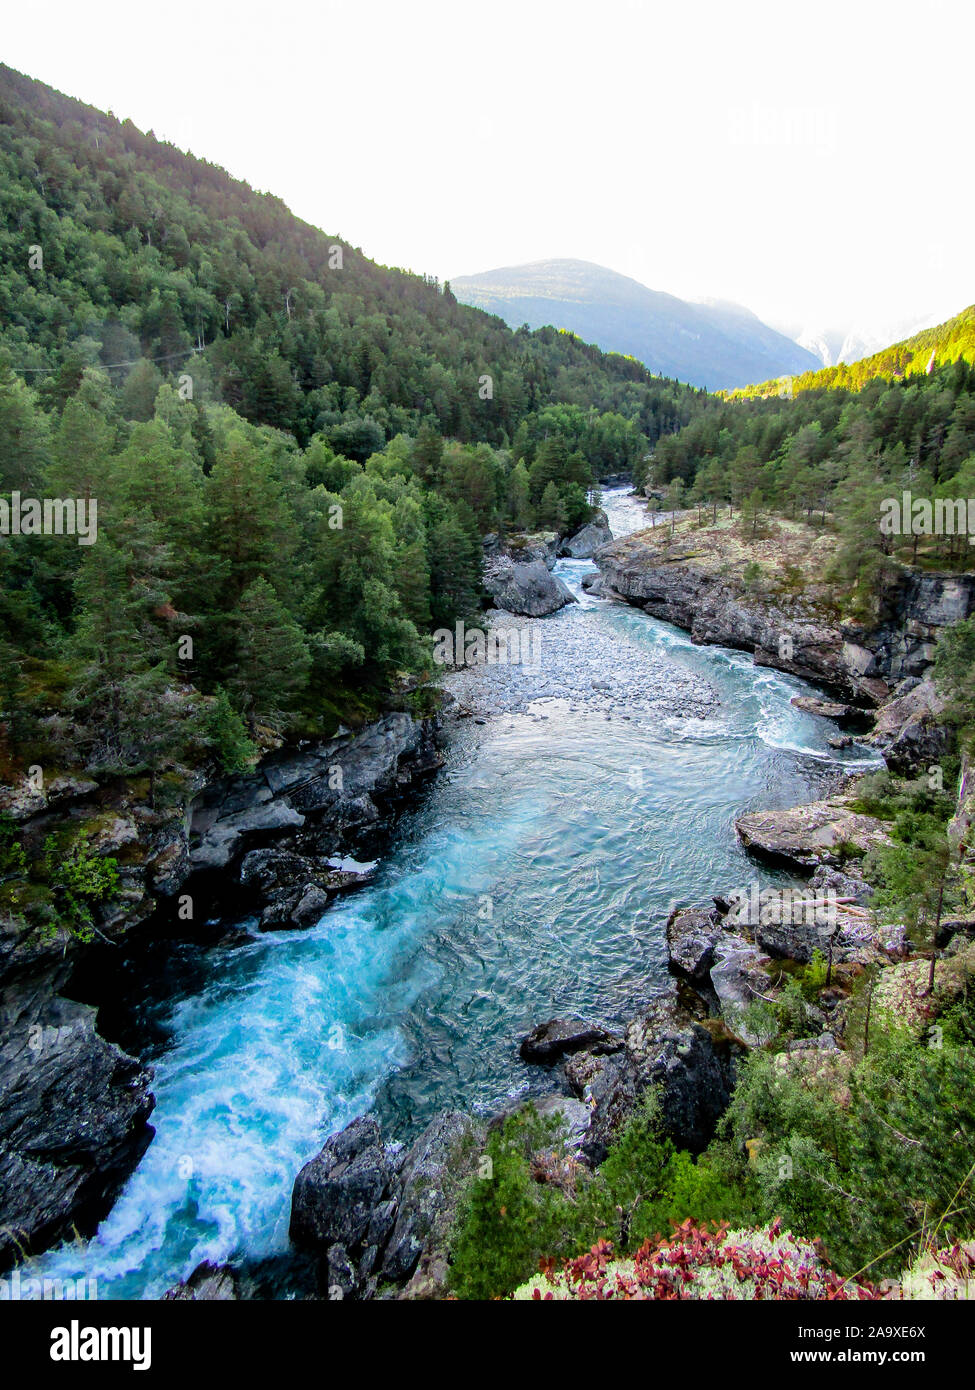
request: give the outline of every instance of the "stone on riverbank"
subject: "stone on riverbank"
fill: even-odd
[[[533,560],[526,563],[513,562],[508,556],[501,556],[484,569],[484,586],[496,606],[506,611],[520,616],[541,617],[549,615],[577,601],[564,582],[551,573],[541,560]]]
[[[618,1041],[606,1030],[577,1019],[552,1019],[535,1027],[520,1043],[519,1052],[523,1061],[536,1064],[549,1065],[566,1055],[595,1045]]]
[[[604,511],[598,511],[592,520],[579,529],[575,534],[562,540],[558,548],[559,556],[577,559],[591,559],[604,546],[611,543],[614,538]]]
[[[741,843],[749,852],[776,864],[807,873],[823,863],[840,867],[851,854],[861,857],[871,849],[891,843],[882,821],[851,809],[852,797],[841,795],[783,810],[750,813],[738,818],[735,825]]]
[[[674,910],[667,921],[666,932],[671,972],[694,983],[701,983],[707,980],[714,961],[715,945],[721,933],[721,919],[717,909],[684,908]]]
[[[437,1115],[408,1150],[384,1142],[376,1120],[363,1116],[327,1140],[319,1154],[301,1169],[294,1184],[290,1232],[293,1243],[321,1258],[322,1276],[332,1297],[371,1298],[381,1278],[401,1285],[409,1279],[408,1297],[442,1296],[447,1274],[447,1241],[456,1202],[477,1161],[482,1134],[475,1119],[459,1112],[445,1111]]]
[[[582,1149],[591,1163],[601,1163],[642,1096],[651,1085],[658,1087],[661,1131],[678,1146],[699,1153],[713,1137],[715,1127],[730,1099],[738,1056],[744,1055],[745,1047],[719,1022],[698,1021],[679,1003],[675,994],[654,1002],[627,1026],[622,1046],[613,1051],[588,1050],[577,1053],[566,1063],[565,1074],[574,1092],[587,1103],[593,1113]]]

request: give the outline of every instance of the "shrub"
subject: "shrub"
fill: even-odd
[[[745,1062],[725,1125],[741,1153],[758,1135],[762,1141],[753,1163],[763,1216],[779,1215],[801,1235],[821,1237],[834,1265],[844,1273],[875,1266],[879,1273],[894,1273],[919,1245],[924,1227],[940,1220],[946,1238],[959,1238],[975,1226],[975,1199],[971,1182],[975,1129],[975,1051],[969,1044],[954,1045],[946,1030],[940,1046],[928,1046],[889,1024],[872,1030],[870,1052],[856,1062],[833,1055],[783,1068],[771,1055],[754,1053]]]
[[[118,885],[118,865],[114,858],[100,856],[90,850],[90,836],[83,832],[65,847],[58,836],[48,835],[44,848],[44,869],[53,898],[55,914],[46,930],[53,933],[60,926],[82,941],[89,941],[95,932],[92,906],[111,897]]]

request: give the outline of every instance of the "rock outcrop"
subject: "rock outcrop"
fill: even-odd
[[[859,707],[832,701],[827,701],[807,696],[796,696],[791,699],[791,704],[801,710],[835,722],[842,729],[850,729],[858,731],[866,730],[872,722],[871,712]]]
[[[877,712],[873,729],[866,741],[881,751],[888,766],[896,775],[911,776],[942,760],[950,749],[950,733],[941,720],[944,704],[931,679],[908,678],[898,686],[891,697]]]
[[[162,1298],[167,1301],[236,1301],[240,1296],[237,1273],[230,1266],[216,1265],[208,1261],[204,1261],[194,1269],[188,1278],[167,1291]]]
[[[485,536],[482,542],[486,567],[490,568],[499,558],[506,557],[515,563],[524,564],[539,560],[550,570],[554,568],[558,556],[559,536],[554,530],[529,533],[525,532],[511,534],[503,538],[495,533]]]
[[[575,534],[560,541],[558,548],[559,556],[577,559],[592,559],[598,551],[614,540],[605,512],[598,511],[592,520],[579,529]]]
[[[444,1292],[447,1269],[446,1241],[455,1203],[476,1162],[482,1136],[472,1117],[449,1110],[436,1116],[409,1149],[384,1142],[376,1120],[363,1116],[327,1140],[320,1153],[302,1168],[294,1184],[290,1233],[293,1244],[318,1256],[327,1296],[333,1299],[372,1298],[381,1282],[411,1283],[410,1297],[434,1296]]]
[[[0,996],[0,1270],[25,1253],[41,1251],[76,1230],[91,1234],[154,1135],[148,1120],[154,1106],[150,1072],[95,1030],[96,1010],[53,993],[50,979],[44,977],[8,982]]]
[[[708,979],[715,960],[715,948],[721,932],[721,916],[716,908],[706,909],[674,909],[668,919],[666,929],[670,966],[672,973],[696,985]]]
[[[773,864],[807,874],[823,864],[841,867],[851,853],[862,856],[871,849],[891,843],[882,822],[873,817],[854,810],[850,795],[838,794],[832,797],[805,805],[781,810],[750,813],[739,817],[735,823],[740,841],[747,850]]]
[[[330,866],[325,862],[356,841],[358,831],[379,821],[382,808],[400,799],[409,786],[441,765],[433,720],[418,720],[408,713],[395,712],[354,734],[348,732],[306,748],[279,750],[265,758],[253,772],[213,782],[195,799],[190,811],[189,866],[194,871],[224,869],[254,847],[272,844],[319,862],[323,870]],[[275,886],[266,872],[250,872],[248,887]]]
[[[975,575],[927,574],[901,568],[886,585],[880,599],[878,620],[871,626],[822,618],[822,605],[776,592],[750,590],[740,575],[735,578],[726,562],[727,536],[709,532],[668,534],[664,528],[618,540],[598,553],[601,595],[616,596],[690,632],[694,642],[727,646],[752,652],[756,661],[830,687],[853,705],[878,706],[902,679],[923,676],[930,668],[939,630],[975,612]]]
[[[720,1025],[694,1018],[674,993],[654,1002],[627,1026],[623,1040],[575,1053],[565,1064],[565,1076],[573,1092],[589,1106],[592,1115],[581,1148],[591,1163],[601,1163],[642,1096],[651,1086],[658,1089],[661,1130],[679,1146],[697,1152],[707,1145],[729,1101],[734,1082],[736,1061],[746,1049]]]
[[[506,555],[502,555],[485,566],[484,586],[494,605],[503,610],[520,616],[541,617],[551,614],[576,601],[575,597],[564,582],[551,573],[541,559],[534,559],[524,563],[514,561]]]
[[[522,1060],[529,1063],[549,1065],[566,1055],[599,1044],[605,1044],[613,1041],[613,1036],[605,1030],[577,1019],[552,1019],[537,1026],[521,1040],[519,1051]]]
[[[396,712],[355,734],[345,732],[321,744],[276,750],[251,773],[203,785],[203,774],[173,774],[165,809],[158,809],[137,781],[102,786],[84,777],[54,777],[42,793],[26,786],[0,792],[30,858],[41,858],[45,838],[64,818],[87,831],[89,851],[119,860],[119,889],[108,903],[95,909],[99,943],[120,944],[163,900],[204,879],[190,875],[218,869],[226,906],[227,873],[240,884],[241,904],[258,910],[262,930],[308,927],[319,921],[334,895],[369,881],[373,866],[348,857],[359,836],[386,824],[409,788],[439,765],[434,721]],[[0,1016],[5,1023],[0,1059],[0,1268],[21,1250],[41,1251],[75,1228],[87,1233],[107,1212],[115,1195],[151,1140],[151,1072],[96,1032],[96,1009],[63,997],[83,945],[66,931],[45,932],[18,912],[0,911]]]

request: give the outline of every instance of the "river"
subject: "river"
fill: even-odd
[[[581,602],[544,621],[554,651],[568,651],[578,677],[579,651],[595,653],[596,669],[582,672],[582,687],[645,666],[652,698],[629,709],[611,689],[600,707],[576,698],[456,724],[444,769],[400,822],[373,884],[335,904],[313,930],[260,936],[238,948],[210,952],[178,985],[144,1000],[139,1019],[155,1070],[155,1138],[94,1238],[41,1256],[23,1274],[97,1279],[98,1297],[156,1297],[203,1259],[265,1258],[285,1252],[294,1175],[328,1134],[372,1107],[390,1131],[406,1139],[440,1107],[454,1105],[490,1112],[544,1084],[544,1076],[518,1059],[518,1038],[541,1019],[570,1013],[617,1025],[666,982],[665,920],[672,905],[775,876],[757,871],[736,843],[733,821],[743,811],[813,800],[839,767],[867,763],[863,749],[838,754],[828,748],[829,725],[789,705],[804,683],[756,665],[743,653],[693,646],[686,635],[631,608],[590,598],[580,588],[591,562],[560,561],[557,569]],[[616,535],[645,524],[642,506],[619,490],[604,499]],[[692,697],[701,690],[715,697],[703,708]]]

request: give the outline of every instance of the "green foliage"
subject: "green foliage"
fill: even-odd
[[[61,836],[51,834],[44,843],[44,867],[57,915],[50,925],[52,931],[58,925],[83,941],[89,941],[94,934],[93,906],[110,898],[118,885],[118,864],[116,859],[99,855],[90,849],[90,834],[82,832],[65,845]]]
[[[804,968],[803,985],[804,992],[807,998],[815,999],[826,983],[827,971],[827,962],[823,953],[819,948],[815,948],[812,955],[812,961]]]
[[[7,812],[0,813],[0,881],[23,876],[28,868],[26,854],[18,838],[19,828]]]
[[[463,1299],[486,1299],[508,1294],[537,1268],[540,1258],[573,1244],[566,1229],[567,1202],[555,1188],[535,1181],[531,1168],[532,1156],[559,1144],[559,1123],[540,1117],[531,1106],[506,1120],[488,1135],[482,1166],[489,1176],[474,1176],[460,1205],[452,1247],[451,1288]]]
[[[749,1183],[727,1146],[717,1143],[699,1160],[660,1137],[657,1095],[650,1091],[632,1116],[616,1146],[594,1174],[562,1156],[560,1125],[540,1118],[530,1106],[490,1134],[485,1152],[494,1175],[473,1177],[460,1208],[452,1242],[451,1284],[459,1297],[480,1299],[504,1296],[536,1271],[541,1258],[577,1255],[599,1239],[611,1239],[625,1252],[683,1220],[750,1219],[755,1208]]]
[[[113,118],[0,67],[0,248],[5,270],[0,346],[0,490],[97,500],[100,537],[88,550],[66,537],[25,537],[0,552],[0,677],[5,761],[16,771],[39,720],[57,707],[59,720],[46,725],[52,757],[80,748],[89,770],[107,775],[162,771],[193,755],[201,731],[195,694],[223,692],[251,724],[309,733],[335,722],[336,702],[370,706],[405,673],[426,671],[431,629],[479,617],[483,533],[501,528],[578,527],[592,514],[591,492],[600,473],[629,471],[706,396],[552,329],[512,332],[498,319],[460,304],[434,280],[386,268],[294,218],[283,204]],[[201,729],[228,767],[249,757],[220,697]],[[496,388],[486,400],[479,389],[486,362]],[[29,265],[32,245],[43,248],[43,265]]]
[[[837,538],[836,551],[825,577],[843,597],[849,617],[876,621],[883,609],[884,590],[897,561],[937,568],[971,569],[973,555],[963,528],[942,535],[916,536],[907,523],[897,535],[882,530],[883,502],[910,490],[915,498],[961,502],[975,494],[975,306],[944,325],[863,362],[794,378],[792,396],[783,399],[775,382],[694,402],[680,429],[656,440],[651,467],[657,487],[679,479],[692,488],[691,499],[712,509],[712,522],[724,500],[741,509],[743,537],[757,539],[772,513],[832,530]],[[959,648],[956,668],[961,679],[972,665]]]
[[[201,720],[201,727],[204,738],[211,747],[224,772],[230,774],[243,771],[251,764],[258,754],[257,746],[248,738],[244,722],[232,705],[226,690],[222,687],[217,687],[212,700],[208,703]]]
[[[700,1222],[747,1219],[752,1209],[746,1184],[728,1181],[727,1155],[720,1146],[698,1159],[661,1137],[657,1093],[651,1089],[631,1117],[620,1139],[579,1198],[578,1240],[582,1249],[598,1237],[613,1241],[621,1252],[637,1248],[643,1241],[668,1232],[672,1226],[690,1218]]]
[[[946,628],[940,635],[935,651],[934,664],[935,681],[947,702],[946,714],[962,729],[965,741],[970,743],[975,732],[975,617]]]
[[[872,1276],[897,1272],[921,1244],[921,1230],[940,1222],[947,1240],[969,1233],[975,1221],[975,1199],[970,1180],[975,1124],[975,1058],[969,1041],[959,1045],[946,1037],[943,1047],[928,1046],[895,1029],[874,1027],[870,1051],[846,1071],[827,1056],[814,1060],[823,1070],[810,1075],[800,1054],[789,1069],[765,1052],[753,1052],[745,1063],[725,1125],[740,1153],[748,1141],[760,1140],[754,1167],[762,1214],[778,1216],[800,1234],[822,1238],[832,1262],[846,1275],[871,1265]]]

